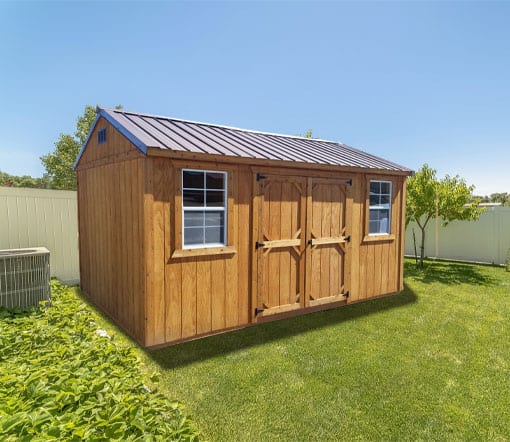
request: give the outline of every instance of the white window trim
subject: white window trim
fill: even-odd
[[[182,248],[183,250],[212,248],[223,247],[227,246],[228,242],[227,233],[228,235],[228,212],[227,208],[228,202],[228,172],[224,171],[216,170],[192,169],[187,168],[181,170],[181,187],[182,211],[181,216]],[[186,188],[185,189],[183,180],[184,172],[198,172],[206,174],[207,172],[216,173],[220,173],[224,175],[224,186],[223,190],[224,194],[224,203],[223,207],[195,207],[197,206],[189,207],[184,206],[183,194],[185,190],[196,190],[198,189]],[[198,211],[202,212],[213,211],[223,211],[224,215],[224,224],[223,229],[224,239],[224,243],[213,243],[201,244],[185,245],[184,238],[184,234],[185,230],[184,225],[184,211]],[[207,190],[206,183],[205,181],[202,190]]]
[[[392,206],[393,189],[392,188],[392,181],[380,180],[374,179],[369,180],[368,193],[368,202],[369,207],[368,216],[369,216],[368,223],[368,236],[375,236],[390,235],[391,233]],[[370,233],[370,211],[373,207],[374,210],[381,210],[386,209],[385,207],[375,206],[370,205],[370,183],[389,183],[389,206],[388,227],[387,232],[382,233],[380,232],[374,233]]]

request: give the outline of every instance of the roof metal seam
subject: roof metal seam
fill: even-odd
[[[240,146],[236,144],[230,140],[222,133],[218,133],[218,135],[212,134],[209,132],[210,128],[197,125],[197,130],[200,130],[203,136],[211,140],[211,142],[214,142],[214,136],[221,138],[223,142],[227,143],[229,147],[229,150],[235,149],[240,152],[241,152],[240,156],[246,156],[250,154]]]
[[[211,145],[193,133],[193,131],[198,132],[196,128],[189,127],[186,123],[180,122],[174,122],[175,125],[184,132],[188,134],[190,136],[194,138],[218,153],[218,154],[222,155],[226,155],[224,151],[223,153],[218,147],[214,147],[214,145]],[[232,154],[235,155],[229,148],[222,146],[221,147],[225,150],[226,150]],[[186,127],[182,127],[179,125],[182,125]],[[205,138],[209,139],[208,137]],[[215,143],[218,144],[220,143]]]
[[[294,145],[292,142],[287,139],[282,139],[277,142],[284,145],[286,149],[290,149],[301,161],[305,161],[306,162],[311,160],[309,159],[313,159],[315,163],[316,161],[317,163],[317,156],[313,153],[307,152],[304,150],[299,146]],[[269,136],[265,136],[268,137],[272,140],[277,137]]]
[[[360,158],[356,158],[356,157],[348,154],[348,152],[339,152],[338,148],[342,148],[342,146],[338,144],[333,144],[329,143],[319,142],[318,144],[325,150],[338,158],[339,157],[344,161],[350,161],[353,166],[363,167],[367,167],[367,162]]]
[[[174,139],[168,136],[168,134],[164,132],[164,131],[157,127],[155,123],[159,123],[158,120],[152,119],[151,121],[147,119],[145,118],[147,117],[142,117],[140,118],[157,131],[165,138],[169,140],[172,144],[176,142],[175,141]],[[164,142],[160,141],[163,146],[168,149],[170,148],[170,144],[168,142]],[[158,139],[155,137],[154,137],[154,138]]]
[[[339,160],[339,157],[348,165],[356,166],[356,162],[353,163],[350,158],[346,158],[339,154],[336,150],[327,148],[324,146],[314,142],[316,149],[318,145],[321,148],[320,151],[321,158],[326,157],[335,164],[337,164]],[[308,143],[299,140],[295,140],[296,144],[302,146],[306,149],[310,150],[310,146],[305,145]],[[316,141],[313,138],[312,140]]]
[[[313,151],[305,143],[301,143],[300,140],[291,140],[287,139],[284,141],[292,145],[296,148],[300,149],[300,151],[305,153],[305,159],[309,159],[311,156],[315,158],[316,162],[326,161],[325,160],[326,157],[328,159],[327,164],[334,164],[331,162],[336,162],[336,159],[331,155],[322,151],[321,152]]]
[[[220,132],[219,128],[212,127],[207,128],[213,131],[221,133],[222,135],[231,139],[235,142],[241,142],[249,148],[253,150],[264,159],[270,159],[270,157],[266,150],[266,149],[255,143],[255,144],[250,140],[246,140],[238,134],[234,132],[229,130],[225,130],[224,132]],[[251,145],[253,147],[248,147]]]
[[[373,161],[374,159],[380,162],[389,164],[393,166],[398,166],[396,167],[400,170],[401,167],[394,163],[392,163],[382,158],[378,157],[374,155],[345,144],[341,143],[341,147],[349,151],[354,155],[362,156],[363,157]]]
[[[256,145],[268,152],[269,158],[272,159],[276,159],[294,161],[296,160],[291,157],[284,155],[278,151],[271,152],[271,148],[266,146],[265,140],[259,140],[256,134],[250,133],[243,133],[242,136],[249,139],[252,143],[256,143]]]
[[[109,114],[110,119],[118,125],[123,129],[128,132],[141,139],[145,139],[145,144],[149,145],[153,142],[154,138],[149,135],[147,131],[142,129],[138,124],[134,123],[131,119],[124,115],[120,116],[123,118],[116,118],[110,115]]]
[[[180,138],[184,140],[187,144],[194,146],[199,151],[203,153],[210,153],[205,150],[201,147],[200,147],[194,142],[181,135],[177,132],[175,128],[170,127],[170,125],[171,121],[167,120],[160,121],[161,124],[168,128],[175,136]],[[192,152],[195,150],[192,150],[184,148],[184,150]],[[177,144],[180,141],[176,141]]]
[[[200,143],[200,147],[202,150],[205,149],[204,152],[209,153],[214,153],[220,155],[225,155],[225,152],[223,152],[217,147],[210,146],[207,142],[199,138],[197,135],[193,134],[194,128],[190,128],[191,130],[181,127],[182,122],[175,122],[175,121],[171,123],[175,126],[175,129],[180,131],[183,133],[182,137],[188,139],[189,142],[198,146],[197,142]]]

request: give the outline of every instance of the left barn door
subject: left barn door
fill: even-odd
[[[259,204],[258,221],[258,238],[256,242],[257,256],[257,279],[258,291],[255,315],[259,317],[294,310],[304,306],[304,273],[305,269],[304,264],[306,244],[305,237],[305,231],[306,179],[294,176],[258,175]]]

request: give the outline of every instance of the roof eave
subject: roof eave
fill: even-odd
[[[275,159],[267,159],[246,157],[225,155],[200,152],[179,151],[149,146],[147,153],[148,156],[164,157],[179,160],[209,161],[221,163],[236,163],[260,167],[268,166],[271,167],[286,167],[309,168],[334,171],[334,170],[353,173],[363,173],[387,175],[400,176],[410,176],[413,172],[407,169],[402,170],[342,165],[337,164],[313,163]]]

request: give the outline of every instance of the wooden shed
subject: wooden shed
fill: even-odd
[[[89,298],[109,315],[144,347],[178,342],[296,314],[330,308],[400,292],[403,286],[405,184],[409,169],[337,142],[260,132],[111,109],[97,108],[97,117],[77,160],[81,288]]]

